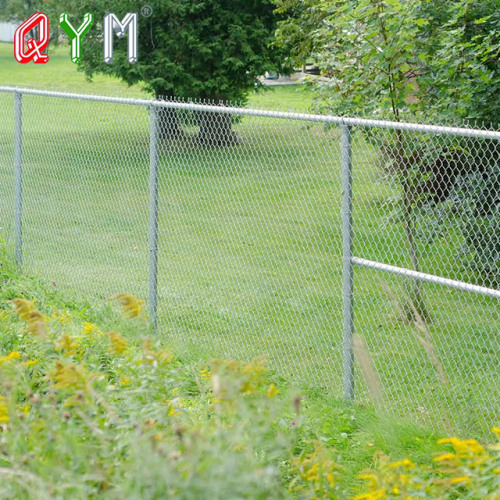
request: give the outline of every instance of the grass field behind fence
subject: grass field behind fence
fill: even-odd
[[[341,222],[341,186],[339,130],[299,122],[246,117],[234,127],[242,141],[236,146],[224,148],[200,148],[181,141],[161,144],[159,207],[159,287],[160,331],[170,342],[194,355],[248,357],[265,353],[275,368],[295,382],[330,391],[336,396],[342,395]],[[148,228],[149,128],[146,108],[25,96],[23,100],[24,250],[27,270],[65,289],[101,300],[121,290],[146,298],[148,270]],[[428,327],[448,383],[441,381],[414,327],[402,323],[385,287],[401,300],[405,289],[404,279],[357,268],[355,278],[356,330],[374,367],[381,396],[376,402],[381,409],[409,415],[418,421],[478,430],[498,420],[499,402],[498,301],[469,295],[434,285],[423,286],[432,319]],[[356,133],[353,143],[355,255],[399,266],[410,266],[405,236],[389,204],[398,192],[382,178],[375,151]],[[14,85],[144,97],[140,88],[128,88],[110,78],[98,77],[92,85],[75,72],[63,47],[52,53],[50,63],[41,69],[28,64],[19,70],[7,44],[0,44],[0,84]],[[13,207],[13,95],[0,93],[0,225],[8,235],[12,233]],[[456,257],[457,236],[451,234],[421,249],[423,270],[459,279],[471,279]],[[312,97],[307,89],[283,87],[251,97],[250,105],[307,109]],[[368,392],[358,369],[357,398],[367,400]]]

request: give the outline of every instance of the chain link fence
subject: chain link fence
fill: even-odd
[[[58,287],[100,300],[121,291],[148,298],[149,318],[174,347],[200,355],[245,358],[266,354],[271,367],[293,382],[373,404],[385,411],[444,428],[481,433],[500,419],[500,291],[500,132],[285,113],[191,103],[136,100],[0,88],[0,228],[26,271],[51,281]]]

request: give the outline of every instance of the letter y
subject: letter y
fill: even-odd
[[[59,18],[59,22],[62,28],[71,40],[71,59],[73,63],[79,63],[81,59],[81,39],[93,24],[93,15],[87,12],[84,16],[84,20],[77,30],[72,26],[68,19],[68,15],[66,13],[62,13]]]

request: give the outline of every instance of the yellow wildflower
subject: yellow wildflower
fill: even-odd
[[[28,333],[44,337],[46,333],[44,321],[45,321],[45,317],[37,310],[33,301],[21,298],[16,298],[9,302],[14,305],[13,306],[16,313],[20,318],[28,323],[28,327],[27,329]]]
[[[38,363],[38,359],[33,359],[35,360],[29,360],[22,363],[22,366],[30,367],[36,365]]]
[[[369,484],[370,488],[377,488],[379,484],[379,480],[377,476],[374,474],[367,473],[363,474],[360,474],[358,477],[361,479],[369,481]]]
[[[335,481],[336,469],[339,468],[333,461],[331,457],[330,450],[325,449],[323,444],[319,441],[308,441],[315,447],[310,452],[306,453],[305,452],[291,460],[292,470],[296,470],[304,481],[308,483],[307,490],[313,490],[314,494],[311,498],[331,498],[331,489],[335,487]],[[291,491],[306,491],[303,486],[291,487]]]
[[[170,406],[168,413],[169,416],[175,416],[179,415],[179,413],[174,406]]]
[[[459,457],[463,457],[471,454],[467,445],[465,445],[463,441],[458,438],[454,437],[438,439],[438,444],[450,444],[454,447],[455,452]]]
[[[455,460],[456,458],[455,454],[451,453],[452,452],[449,452],[442,454],[432,460],[435,462],[439,462]]]
[[[480,455],[485,453],[485,450],[483,446],[479,444],[477,440],[475,439],[468,439],[461,442],[474,454],[476,454]]]
[[[205,380],[211,379],[210,378],[210,371],[208,369],[205,369],[201,370],[201,378]]]
[[[110,338],[110,345],[109,352],[114,355],[118,355],[126,352],[127,348],[127,341],[118,333],[112,331],[107,334]]]
[[[272,383],[269,387],[266,393],[268,397],[272,398],[279,394],[279,390],[276,387],[274,383]]]
[[[378,490],[359,495],[355,496],[353,500],[379,500],[384,498],[388,498],[386,493],[387,491],[385,487]]]
[[[458,443],[460,443],[460,439],[456,437],[450,437],[446,438],[442,438],[437,441],[438,444],[450,444],[455,445]]]
[[[304,475],[305,479],[310,482],[319,480],[319,468],[318,463],[314,463]]]
[[[143,342],[143,349],[144,355],[143,362],[150,365],[158,366],[167,365],[173,361],[174,357],[170,349],[159,349],[155,350],[152,341],[149,339],[145,339]]]
[[[139,315],[143,308],[144,301],[140,300],[135,297],[131,295],[121,293],[108,299],[109,300],[116,300],[121,305],[122,311],[125,316],[129,318],[133,318]]]
[[[83,332],[84,335],[90,335],[96,333],[97,333],[98,330],[96,325],[92,323],[86,322],[84,322],[83,325],[84,325]]]
[[[408,474],[404,474],[400,473],[398,477],[400,484],[405,486],[410,484],[410,476],[406,475]]]
[[[183,408],[184,407],[182,398],[178,397],[173,400],[166,400],[165,403],[169,406],[168,413],[169,416],[176,416],[180,414],[178,410]]]
[[[395,469],[393,468],[398,468],[403,467],[410,468],[414,467],[414,463],[410,460],[407,458],[404,459],[390,464],[390,468]]]
[[[20,357],[20,356],[19,352],[15,351],[13,351],[6,356],[0,357],[0,365],[7,362],[19,359]]]
[[[246,376],[246,380],[242,385],[240,390],[244,393],[250,393],[255,391],[258,385],[261,380],[263,374],[266,370],[266,359],[258,357],[254,359],[250,362],[243,365],[242,370],[242,374]]]
[[[49,378],[54,381],[53,388],[58,389],[81,390],[85,388],[87,372],[83,366],[72,363],[64,364],[58,361],[56,363],[56,369],[49,373]]]
[[[4,424],[8,423],[10,419],[9,416],[9,411],[7,402],[5,398],[1,396],[0,397],[0,424]]]
[[[130,384],[131,380],[132,379],[128,377],[124,377],[120,379],[119,384],[122,386],[126,386]]]
[[[174,358],[172,353],[171,353],[170,349],[159,349],[154,352],[154,355],[156,359],[156,360],[159,365],[166,365],[170,363],[173,359]]]
[[[59,323],[63,325],[67,325],[71,323],[72,319],[72,314],[66,310],[63,310],[58,319]]]
[[[27,331],[29,334],[38,336],[42,338],[46,336],[45,322],[45,318],[39,311],[35,310],[30,313],[29,319],[27,321],[28,324]]]
[[[32,311],[36,310],[34,302],[26,299],[20,298],[16,298],[9,302],[13,305],[15,311],[19,318],[25,321],[28,321]]]
[[[450,483],[453,484],[462,484],[460,483],[470,484],[471,481],[470,480],[467,476],[458,476],[460,477],[455,477],[450,480]]]
[[[76,354],[77,349],[79,346],[78,342],[65,333],[58,339],[56,343],[55,348],[57,352],[64,352],[64,354],[71,356]]]
[[[326,476],[328,482],[331,488],[333,488],[335,483],[334,482],[334,477],[332,473],[327,473]]]
[[[439,444],[448,443],[452,445],[454,449],[457,456],[461,458],[468,457],[475,455],[484,455],[486,452],[483,446],[478,443],[477,440],[473,439],[462,440],[454,437],[437,440]]]

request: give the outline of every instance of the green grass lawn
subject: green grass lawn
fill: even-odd
[[[234,126],[241,143],[225,148],[194,147],[188,140],[161,143],[159,191],[159,286],[160,332],[170,343],[193,356],[228,356],[244,358],[266,353],[275,368],[293,382],[338,396],[342,395],[341,186],[339,131],[312,124],[247,116]],[[23,100],[24,247],[27,271],[53,282],[54,286],[102,300],[122,290],[146,298],[148,270],[148,189],[149,167],[148,114],[144,108],[26,96]],[[500,388],[498,381],[498,302],[430,285],[423,286],[431,318],[429,330],[447,381],[442,382],[414,327],[403,323],[381,280],[401,299],[405,288],[404,280],[357,268],[355,282],[356,331],[363,339],[379,380],[379,409],[410,416],[419,422],[482,432],[498,419]],[[383,178],[377,163],[377,152],[357,134],[354,140],[354,193],[355,255],[400,266],[411,265],[405,235],[390,203],[398,191]],[[66,47],[52,51],[47,66],[21,65],[14,60],[10,44],[0,44],[0,84],[57,89],[76,92],[146,97],[139,87],[129,88],[109,77],[98,77],[90,84],[71,64]],[[0,225],[8,236],[12,234],[13,207],[13,96],[0,92]],[[451,231],[432,244],[421,245],[423,271],[458,279],[473,279],[455,256],[461,240]],[[275,87],[250,97],[250,105],[307,110],[313,98],[305,87]],[[359,369],[356,374],[359,400],[368,401],[367,387]],[[185,129],[191,132],[197,128],[192,115],[184,115]]]

